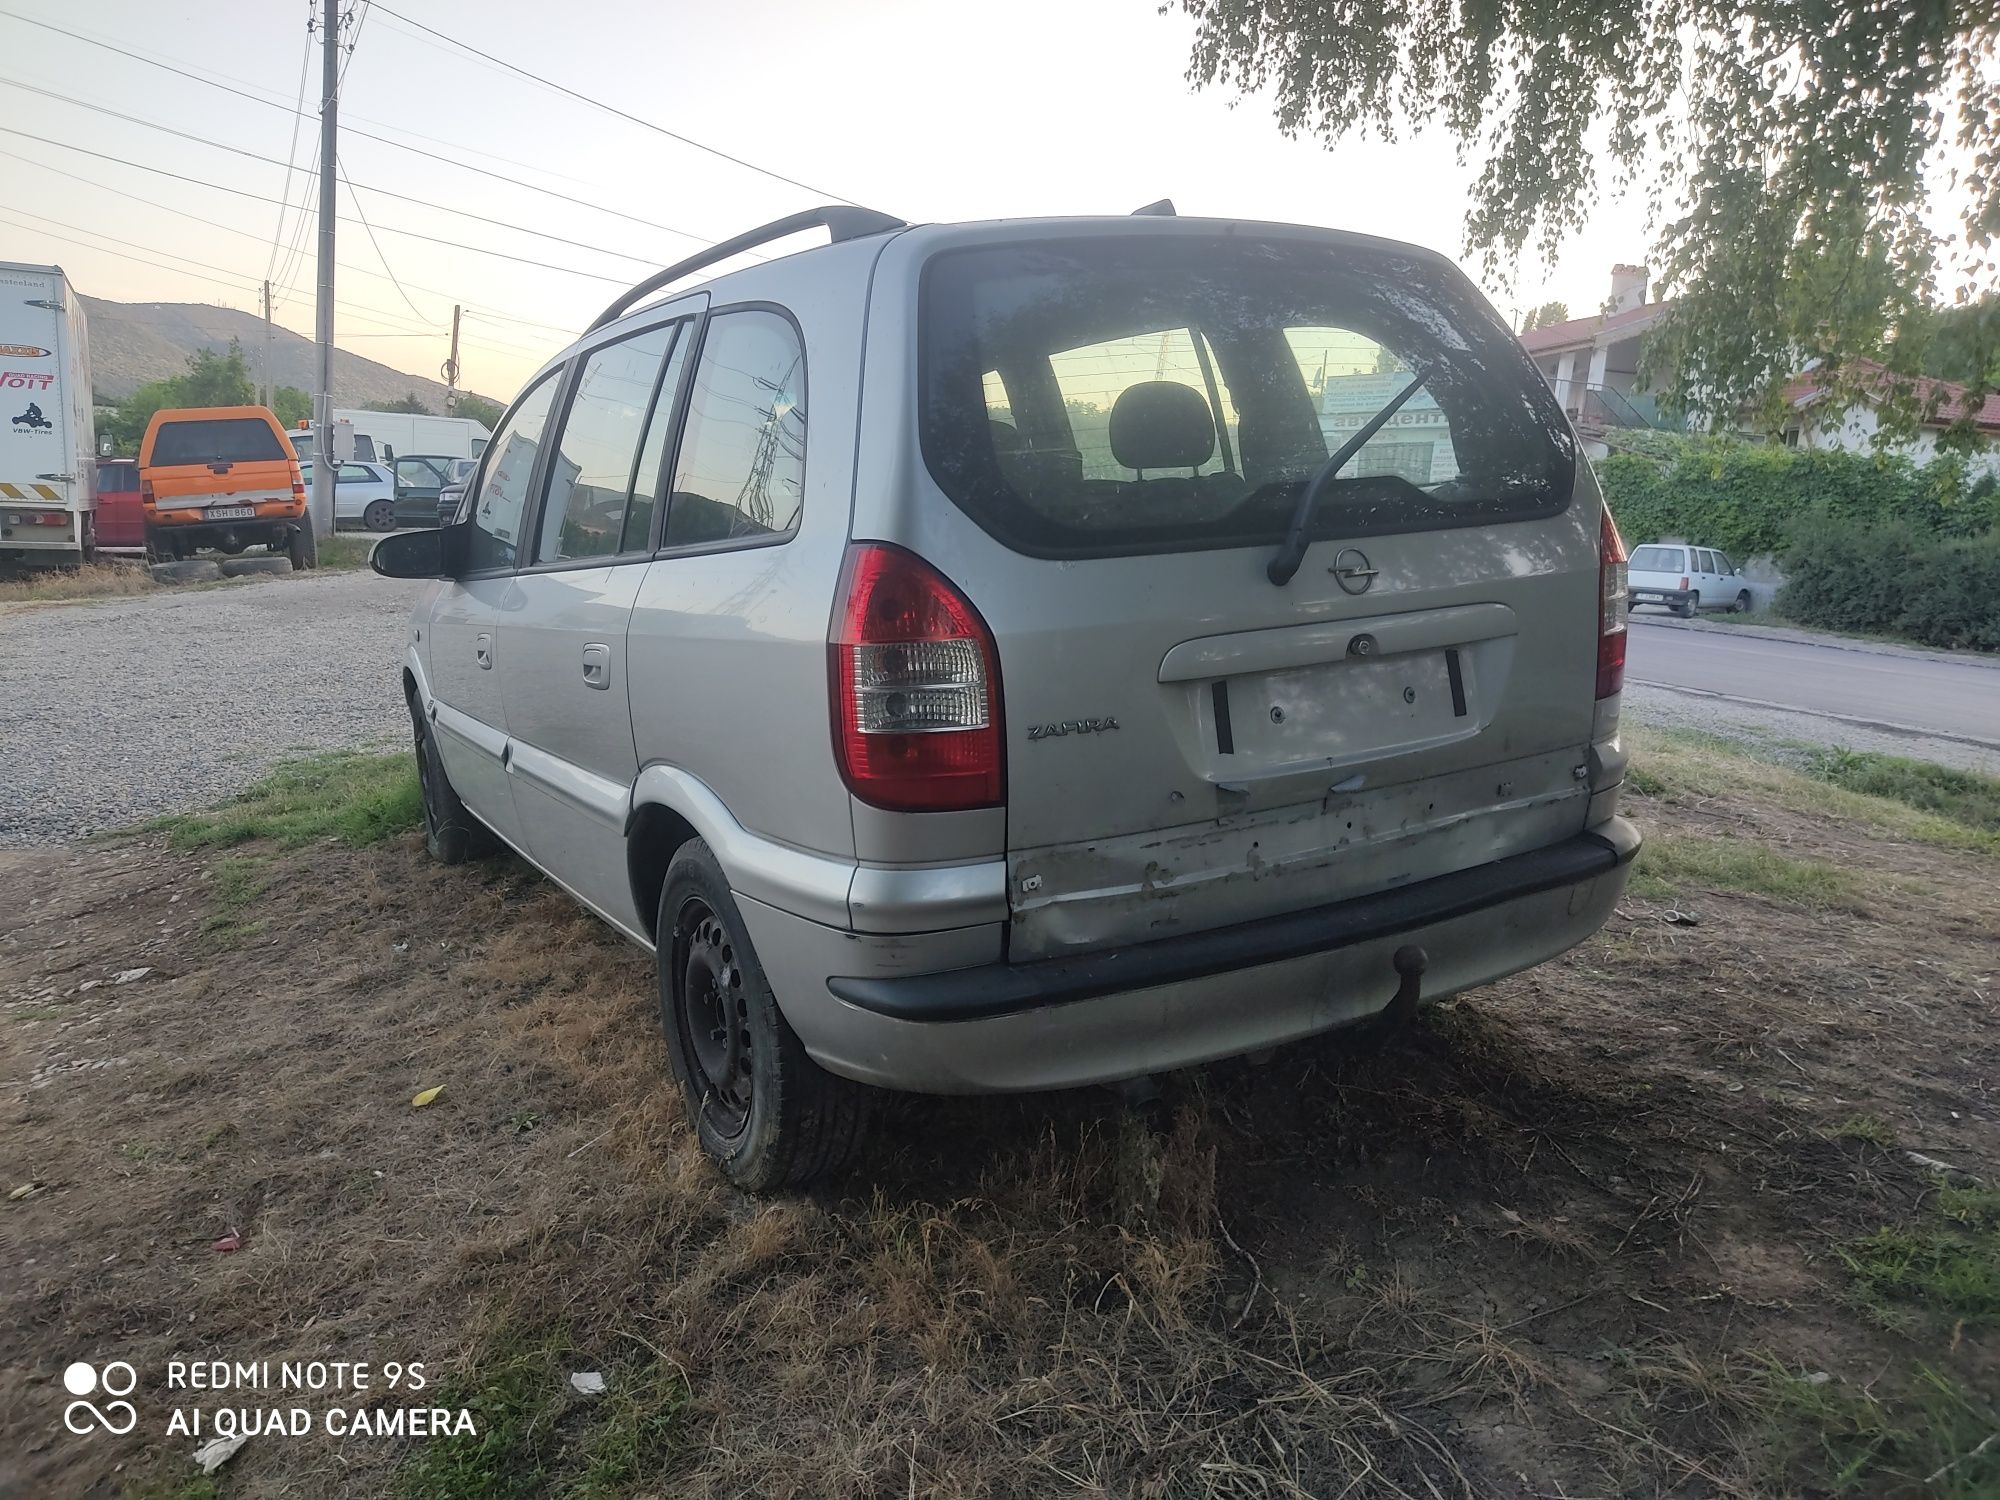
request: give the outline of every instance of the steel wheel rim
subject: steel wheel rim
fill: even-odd
[[[672,969],[678,1024],[704,1121],[723,1138],[736,1138],[747,1128],[754,1092],[753,1049],[743,968],[733,938],[706,901],[694,896],[684,902],[676,918],[672,950]]]
[[[440,830],[429,747],[424,730],[420,726],[415,729],[416,758],[419,777],[420,791],[427,833],[435,840]]]

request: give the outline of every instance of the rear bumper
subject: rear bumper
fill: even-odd
[[[1252,1051],[1364,1019],[1382,1009],[1398,987],[1390,956],[1405,943],[1420,944],[1430,957],[1423,997],[1433,1000],[1520,971],[1569,949],[1598,930],[1618,900],[1641,839],[1630,822],[1616,818],[1554,846],[1357,900],[1095,954],[1019,964],[978,962],[979,952],[992,953],[997,928],[887,938],[839,931],[753,903],[744,912],[786,1015],[812,1055],[834,1072],[887,1087],[944,1093],[1033,1090],[1116,1080]]]
[[[1675,589],[1635,588],[1630,591],[1630,602],[1634,604],[1665,605],[1673,607],[1683,607],[1692,595],[1692,591]]]

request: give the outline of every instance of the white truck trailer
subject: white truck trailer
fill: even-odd
[[[88,334],[82,302],[60,268],[0,261],[0,572],[80,565],[94,554],[96,454]]]
[[[361,461],[388,463],[397,455],[414,454],[452,458],[477,458],[491,437],[490,429],[474,419],[373,411],[362,409],[336,409],[333,414],[335,423],[351,422],[356,445],[351,456]],[[315,435],[310,429],[293,430],[289,436],[300,459],[311,458]]]

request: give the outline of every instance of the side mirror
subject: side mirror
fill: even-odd
[[[371,555],[371,568],[383,577],[422,579],[451,577],[457,575],[459,557],[463,550],[463,528],[429,529],[391,534],[378,541]]]

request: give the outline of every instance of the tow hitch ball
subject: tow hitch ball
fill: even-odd
[[[1422,980],[1428,966],[1428,955],[1422,946],[1411,944],[1397,948],[1392,956],[1392,965],[1399,978],[1399,988],[1378,1017],[1378,1024],[1385,1031],[1398,1029],[1415,1019],[1420,1004]]]

